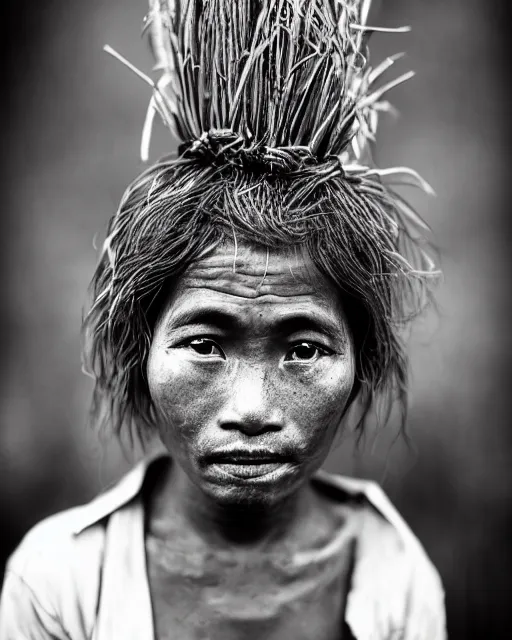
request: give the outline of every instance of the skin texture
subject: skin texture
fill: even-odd
[[[293,530],[307,531],[305,524],[321,508],[307,481],[325,460],[347,405],[354,382],[354,349],[337,290],[302,253],[244,246],[235,247],[227,243],[209,256],[191,265],[173,288],[155,329],[147,367],[148,384],[158,418],[160,436],[173,458],[172,473],[162,481],[154,506],[155,517],[165,520],[165,513],[180,514],[197,532],[215,541],[247,543],[292,535]],[[282,454],[286,457],[254,477],[244,477],[255,468],[214,463],[208,456],[220,449],[265,450]]]

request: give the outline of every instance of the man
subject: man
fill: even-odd
[[[84,325],[88,339],[85,358],[96,379],[94,418],[119,432],[134,428],[142,438],[158,438],[163,445],[113,488],[89,504],[55,516],[34,527],[10,560],[2,600],[0,629],[6,638],[107,638],[338,639],[445,638],[443,598],[439,578],[416,539],[376,485],[319,472],[337,432],[346,427],[350,408],[359,409],[361,426],[374,401],[406,407],[406,355],[399,327],[424,305],[434,269],[416,234],[423,223],[383,181],[411,176],[425,186],[411,170],[378,170],[369,161],[368,145],[375,133],[378,112],[389,107],[381,98],[387,88],[373,85],[393,60],[371,70],[364,41],[369,2],[285,1],[262,3],[190,0],[183,2],[151,2],[148,25],[162,78],[155,87],[142,143],[145,155],[153,114],[158,112],[181,141],[179,158],[154,165],[129,187],[111,224],[93,284],[93,305]]]

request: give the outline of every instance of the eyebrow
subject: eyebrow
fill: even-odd
[[[223,329],[235,329],[241,325],[239,318],[235,315],[221,310],[208,308],[202,309],[192,308],[179,311],[171,316],[167,323],[170,328],[180,328],[189,325],[208,324]]]
[[[319,331],[334,339],[339,338],[344,333],[343,328],[326,314],[322,313],[309,314],[302,312],[297,314],[290,314],[290,316],[281,318],[277,323],[280,332],[284,334],[291,334],[306,330]]]
[[[334,339],[338,339],[344,335],[344,327],[340,327],[338,323],[327,314],[323,312],[307,313],[302,311],[277,318],[274,324],[276,331],[284,335],[288,335],[306,330],[319,331]],[[238,315],[223,310],[210,308],[192,308],[181,310],[173,315],[167,323],[168,327],[172,329],[192,325],[204,324],[213,326],[220,329],[230,331],[243,328],[243,323]]]

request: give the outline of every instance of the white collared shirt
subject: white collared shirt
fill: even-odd
[[[29,532],[8,562],[0,606],[0,640],[154,640],[154,627],[146,564],[142,488],[148,468],[161,454],[147,457],[114,486],[88,504],[68,510],[45,519]],[[377,484],[318,471],[313,480],[326,484],[339,493],[341,500],[361,500],[374,517],[373,533],[366,531],[358,538],[350,589],[345,610],[345,621],[355,640],[442,640],[446,639],[443,589],[438,575],[419,542]]]

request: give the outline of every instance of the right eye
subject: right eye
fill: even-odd
[[[196,338],[191,340],[184,344],[184,346],[188,347],[195,351],[199,355],[208,357],[214,356],[221,357],[225,360],[225,355],[217,344],[213,340],[206,338]]]

